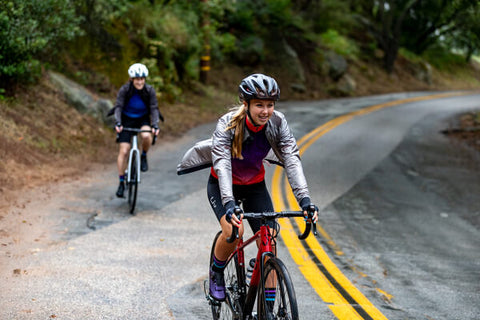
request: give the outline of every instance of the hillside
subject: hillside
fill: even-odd
[[[14,98],[0,100],[0,152],[2,161],[0,167],[0,196],[3,210],[24,190],[67,179],[73,179],[96,164],[107,164],[115,167],[117,147],[114,141],[115,135],[112,129],[107,127],[91,116],[80,113],[66,102],[65,96],[50,82],[48,76],[44,76],[38,85],[19,89]],[[194,126],[214,120],[236,101],[236,87],[246,71],[236,67],[213,68],[209,76],[209,85],[193,84],[185,90],[180,102],[168,103],[160,98],[160,108],[166,119],[160,136],[159,143],[167,139],[175,139]],[[408,61],[399,59],[394,74],[388,75],[378,65],[354,62],[349,65],[349,73],[358,85],[352,96],[370,95],[394,92],[416,91],[469,90],[478,88],[480,82],[478,74],[479,66],[475,62],[470,70],[461,70],[457,73],[465,76],[459,77],[450,72],[440,72],[433,69],[433,81],[429,84],[416,78],[407,65]],[[300,93],[289,90],[282,91],[282,100],[309,99],[327,99],[336,97],[325,90],[332,80],[322,79],[307,73],[306,78],[310,83],[310,88],[317,88],[305,93]],[[116,89],[112,87],[111,93],[102,96],[114,102]],[[288,87],[287,80],[280,76],[276,78],[282,87]],[[477,139],[475,133],[470,133],[468,139]]]

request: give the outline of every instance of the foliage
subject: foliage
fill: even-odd
[[[452,52],[451,48],[445,45],[447,43],[438,43],[428,48],[422,55],[430,64],[439,70],[452,71],[459,67],[465,67],[466,63],[465,59],[460,54]]]
[[[468,20],[464,18],[469,12],[479,10],[480,0],[456,0],[452,1],[438,0],[421,1],[417,0],[391,0],[373,1],[367,0],[355,1],[351,0],[352,5],[355,11],[359,13],[359,19],[369,32],[373,34],[379,46],[384,52],[384,63],[387,71],[392,72],[399,48],[403,46],[415,53],[420,54],[446,37],[450,37],[458,30],[469,30],[474,24],[478,24],[478,19]],[[474,39],[470,35],[469,40]]]
[[[330,49],[343,56],[349,57],[355,59],[358,54],[359,50],[356,44],[348,38],[341,35],[335,30],[330,29],[325,32],[321,34],[322,43]]]
[[[480,2],[476,0],[381,0],[377,1],[365,0],[205,0],[201,1],[179,0],[0,0],[0,86],[5,87],[19,81],[33,81],[44,66],[53,66],[83,82],[99,88],[119,86],[126,81],[126,69],[134,62],[144,62],[152,72],[148,80],[169,102],[177,99],[186,87],[199,79],[199,64],[201,56],[208,54],[212,57],[212,64],[229,62],[255,69],[262,64],[268,67],[282,65],[282,56],[291,54],[293,49],[303,63],[307,65],[317,51],[326,47],[346,57],[354,58],[359,56],[360,47],[367,56],[382,49],[385,68],[391,73],[399,51],[402,47],[420,57],[434,47],[461,49],[467,60],[480,50]]]
[[[41,64],[40,59],[43,55],[54,55],[61,41],[72,39],[81,33],[79,26],[81,20],[75,13],[70,0],[17,0],[13,1],[3,0],[0,4],[0,86],[5,88],[11,85],[16,81],[32,81],[39,73]]]
[[[428,48],[444,38],[453,35],[456,31],[460,30],[468,32],[473,24],[478,24],[478,17],[473,16],[473,12],[476,12],[479,8],[479,1],[465,0],[455,0],[451,1],[437,0],[431,0],[427,1],[417,1],[411,8],[409,13],[406,17],[404,26],[402,30],[401,43],[412,51],[420,54]]]
[[[310,25],[310,31],[318,34],[323,33],[330,29],[336,30],[341,34],[346,34],[350,33],[356,24],[355,20],[350,9],[348,1],[330,0],[316,1],[296,0],[292,0],[292,4],[296,15],[300,16],[304,22]]]
[[[445,42],[448,47],[455,48],[463,52],[467,62],[469,62],[473,55],[480,53],[480,5],[476,7],[470,7],[461,14],[457,20],[454,30],[445,38]]]

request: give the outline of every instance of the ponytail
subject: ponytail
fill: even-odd
[[[236,111],[232,117],[225,131],[229,130],[234,129],[234,137],[231,149],[232,157],[239,159],[243,159],[242,152],[242,145],[244,136],[245,120],[247,113],[247,107],[243,104],[232,109],[232,111]]]

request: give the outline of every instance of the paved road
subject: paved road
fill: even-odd
[[[388,108],[355,118],[327,133],[305,152],[303,159],[313,197],[322,208],[322,225],[344,252],[345,256],[331,256],[341,269],[388,319],[477,319],[480,311],[477,303],[480,299],[479,207],[475,197],[479,190],[478,155],[460,146],[453,146],[439,133],[456,113],[480,107],[478,95],[427,101]],[[34,208],[51,222],[53,232],[48,246],[32,247],[28,255],[10,256],[5,249],[0,256],[1,275],[0,294],[0,319],[209,319],[209,310],[202,293],[211,240],[218,228],[205,197],[206,171],[176,177],[175,165],[185,150],[195,141],[209,136],[213,128],[213,123],[192,130],[179,141],[159,144],[150,155],[150,171],[142,177],[136,217],[128,215],[126,201],[113,198],[116,183],[115,167],[89,172],[82,180],[49,187],[47,192],[57,200],[33,199],[25,204],[25,210]],[[318,102],[284,103],[277,107],[285,112],[296,136],[300,137],[337,116],[387,101],[423,95],[427,93],[415,93]],[[295,283],[302,319],[335,319],[328,305],[323,302],[298,270],[285,247],[280,244],[280,255],[288,265]],[[88,218],[96,230],[86,227]],[[378,288],[387,294],[379,294]]]

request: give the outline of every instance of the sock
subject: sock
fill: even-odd
[[[123,175],[119,175],[119,180],[120,182],[124,182],[125,178],[125,176]]]
[[[147,154],[147,152],[146,151],[142,151],[142,156],[146,156]]]
[[[273,303],[275,300],[276,292],[276,288],[265,288],[265,301]]]
[[[222,261],[218,259],[214,256],[213,258],[212,269],[213,271],[218,272],[223,272],[224,269],[226,265],[226,261]]]

